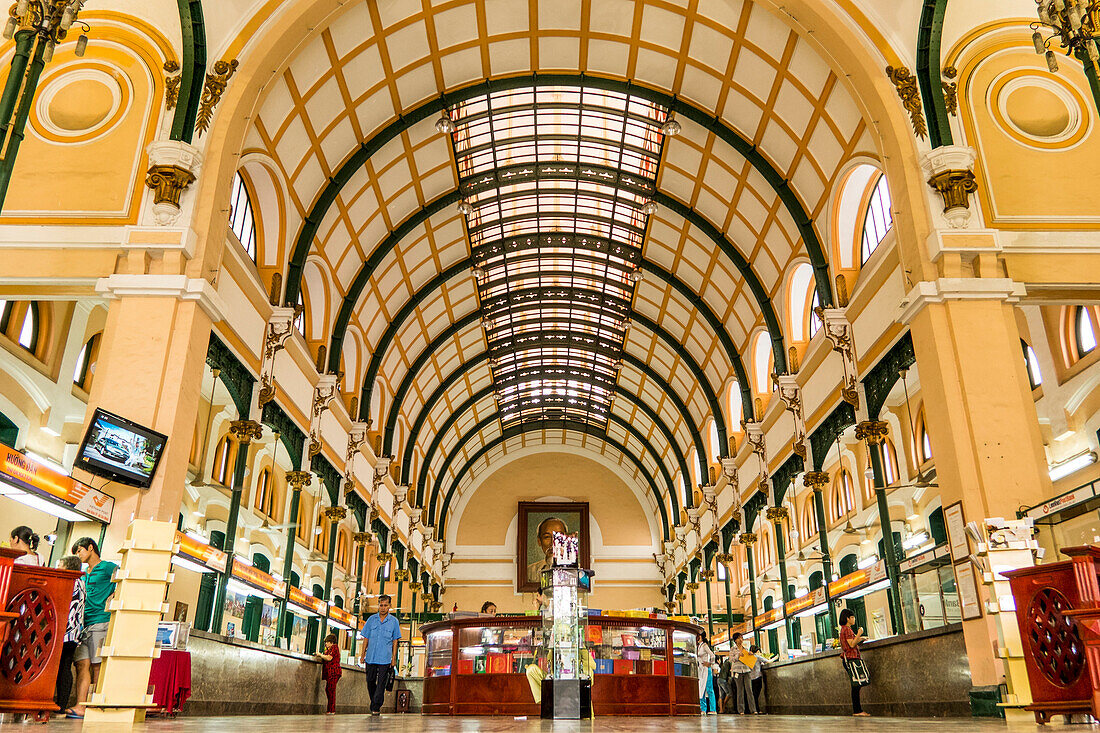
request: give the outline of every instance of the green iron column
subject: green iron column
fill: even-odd
[[[688,581],[685,586],[690,595],[691,605],[691,616],[697,616],[697,592],[699,588],[699,583],[696,581]]]
[[[328,506],[321,511],[329,521],[329,535],[325,582],[323,600],[329,602],[331,597],[332,583],[334,569],[335,555],[339,524],[347,515],[347,508],[343,506]],[[323,641],[327,633],[327,625],[328,619],[326,615],[321,621],[319,640]]]
[[[356,628],[352,635],[350,649],[350,654],[353,659],[357,658],[356,654],[358,634],[361,621],[361,596],[363,589],[363,574],[365,573],[366,545],[371,538],[370,532],[356,532],[353,536],[353,542],[356,548],[356,582],[354,599],[352,604],[352,613],[356,620]]]
[[[724,586],[727,614],[727,629],[731,629],[733,624],[732,603],[730,576],[734,560],[732,553],[720,553],[716,558],[718,563],[722,564],[725,568]]]
[[[0,96],[0,140],[6,139],[19,94],[22,89],[36,35],[33,30],[21,30],[14,34],[15,50],[2,96]]]
[[[883,458],[883,450],[888,431],[888,422],[867,420],[858,424],[856,428],[856,439],[866,441],[871,463],[879,517],[883,538],[883,552],[889,583],[888,596],[895,634],[904,634],[904,624],[899,591],[899,569],[886,494],[886,485]]]
[[[700,572],[700,577],[705,584],[706,590],[707,619],[708,631],[708,635],[712,637],[714,633],[713,623],[711,583],[714,577],[715,573],[708,568]]]
[[[755,579],[755,563],[752,546],[757,540],[756,534],[751,532],[744,532],[739,536],[739,541],[745,548],[748,571],[751,611],[754,620],[759,613]]]
[[[312,477],[309,472],[296,470],[286,473],[286,480],[291,489],[291,501],[287,533],[286,548],[283,561],[282,576],[289,588],[293,563],[298,517],[302,489],[310,483]],[[276,645],[280,647],[283,637],[290,639],[288,600],[280,599],[276,635]]]
[[[230,432],[238,443],[231,492],[229,514],[227,518],[224,549],[228,556],[226,569],[219,583],[212,612],[211,631],[217,634],[223,634],[222,623],[228,582],[232,576],[234,561],[234,548],[249,449],[252,440],[262,438],[262,426],[257,422],[250,420],[236,420],[231,423]]]
[[[786,552],[786,540],[782,521],[788,517],[788,510],[784,507],[769,507],[766,512],[766,518],[774,524],[777,555],[777,562],[779,567],[781,587],[781,592],[784,626],[789,649],[795,648],[792,624],[786,613],[785,605],[790,599],[789,585],[785,558]]]
[[[821,549],[823,573],[827,608],[827,625],[826,632],[830,639],[838,632],[838,628],[835,609],[831,602],[828,587],[832,577],[831,555],[829,549],[827,523],[824,506],[823,491],[824,487],[828,485],[830,479],[826,472],[806,472],[803,479],[803,484],[813,490],[815,511]]]

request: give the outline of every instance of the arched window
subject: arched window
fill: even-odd
[[[252,260],[256,262],[256,231],[252,205],[248,189],[240,172],[236,172],[234,179],[231,199],[230,218],[230,227]]]
[[[744,418],[743,405],[743,400],[740,386],[737,381],[733,381],[729,386],[728,399],[728,406],[729,422],[731,431],[737,433],[741,433],[741,422]]]
[[[891,440],[887,439],[883,445],[883,453],[884,457],[883,466],[887,486],[896,483],[899,477],[899,470],[897,456],[895,448]]]
[[[255,497],[255,501],[254,506],[260,513],[269,517],[273,516],[274,508],[274,487],[272,484],[271,473],[270,469],[266,468],[259,472],[256,482]]]
[[[305,308],[303,296],[301,291],[299,291],[297,302],[297,309],[296,314],[293,320],[293,326],[298,332],[304,336],[304,310]]]
[[[917,422],[914,439],[915,439],[916,455],[918,465],[922,464],[932,459],[933,455],[930,438],[926,426],[926,421],[923,407],[917,417]]]
[[[866,208],[861,249],[861,265],[865,264],[893,226],[890,192],[884,175],[880,175],[872,192]]]
[[[1095,349],[1097,345],[1096,329],[1093,316],[1086,307],[1078,306],[1075,311],[1074,328],[1077,350],[1077,357],[1081,358]]]
[[[97,363],[101,334],[95,334],[88,340],[79,353],[73,379],[74,384],[86,392],[90,391],[90,387]]]
[[[814,499],[812,495],[806,501],[803,506],[801,529],[802,538],[806,540],[811,538],[818,534],[818,525]]]
[[[31,353],[37,355],[39,343],[39,336],[41,328],[41,313],[38,302],[0,301],[0,331]]]
[[[215,451],[211,474],[211,479],[225,487],[229,487],[232,480],[233,471],[236,458],[236,441],[228,435],[220,439]]]
[[[795,341],[806,341],[812,336],[811,324],[813,301],[816,295],[813,268],[809,263],[801,263],[795,267],[789,282],[787,304],[791,339]]]
[[[755,392],[759,394],[768,394],[771,390],[772,357],[773,357],[770,341],[767,333],[762,331],[757,336],[753,348],[753,368]]]
[[[722,452],[720,444],[716,420],[712,419],[709,422],[708,437],[709,435],[709,444],[708,446],[710,454],[708,457],[708,463],[712,461],[717,461]]]
[[[319,519],[317,530],[315,530],[314,549],[325,555],[328,551],[330,528],[331,521],[326,517],[322,515]]]
[[[312,512],[309,503],[308,497],[304,496],[304,491],[299,500],[298,512],[295,521],[296,525],[295,530],[296,539],[304,543],[306,541],[312,528],[310,520]]]
[[[338,532],[335,560],[336,564],[343,568],[348,569],[348,542],[346,532]]]
[[[853,481],[851,475],[847,469],[842,468],[834,480],[830,504],[830,518],[832,522],[836,522],[851,513],[855,509]]]
[[[689,466],[693,480],[692,489],[703,482],[699,472],[700,471],[699,462],[699,452],[697,448],[692,450]]]
[[[817,288],[815,287],[812,296],[809,311],[809,335],[811,339],[821,328],[822,322],[816,310],[820,307],[820,298]]]
[[[1034,349],[1021,338],[1021,347],[1023,351],[1025,366],[1027,372],[1030,385],[1033,390],[1039,387],[1042,383],[1042,377],[1037,358]]]

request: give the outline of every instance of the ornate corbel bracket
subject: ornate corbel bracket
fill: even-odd
[[[888,77],[895,87],[897,94],[910,118],[914,132],[918,138],[923,139],[927,137],[927,128],[923,112],[923,108],[916,79],[907,67],[899,67],[887,66],[885,70]]]
[[[822,331],[831,344],[833,350],[841,356],[843,373],[842,398],[856,409],[859,405],[858,378],[853,332],[844,309],[836,308],[820,308],[815,311],[822,322]]]
[[[164,62],[163,67],[165,74],[165,108],[168,112],[174,110],[177,104],[182,77],[180,64],[174,59],[169,59]]]
[[[207,73],[200,105],[196,119],[195,130],[200,135],[206,132],[210,125],[216,107],[225,92],[229,80],[235,72],[239,64],[236,59],[227,60],[221,60],[215,63],[212,70]]]
[[[777,389],[778,396],[787,411],[791,413],[794,423],[793,448],[796,454],[805,459],[807,454],[806,445],[806,430],[803,412],[803,405],[801,395],[801,389],[797,381],[797,377],[793,375],[776,375],[774,379]]]
[[[258,400],[261,408],[274,399],[277,392],[273,376],[275,355],[283,349],[293,330],[292,322],[293,318],[292,308],[274,308],[266,326],[265,331]]]

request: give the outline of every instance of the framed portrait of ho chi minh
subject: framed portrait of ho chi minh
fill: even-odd
[[[542,570],[549,567],[551,563],[552,536],[555,531],[577,535],[579,547],[579,565],[584,568],[590,567],[589,507],[588,502],[519,502],[518,509],[516,573],[517,571],[517,591],[522,592],[537,592],[539,588],[539,577]]]

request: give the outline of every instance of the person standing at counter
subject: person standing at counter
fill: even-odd
[[[13,560],[15,564],[22,564],[38,566],[42,565],[41,558],[37,553],[40,537],[29,527],[20,525],[11,531],[9,545],[13,549],[21,551],[25,554]]]
[[[340,650],[338,646],[338,636],[334,633],[329,633],[325,638],[325,644],[324,651],[317,655],[323,662],[322,671],[322,677],[326,684],[327,709],[325,714],[332,715],[336,714],[336,688],[342,673]]]
[[[59,709],[67,715],[76,715],[69,705],[73,684],[73,659],[81,637],[84,625],[85,601],[85,579],[81,576],[74,584],[70,602],[58,673],[55,686],[55,701]],[[58,567],[62,569],[77,571],[81,570],[81,561],[74,555],[66,555],[59,560]]]
[[[757,714],[756,702],[751,693],[751,683],[750,678],[753,668],[753,663],[758,661],[753,654],[745,648],[742,634],[737,633],[732,636],[730,656],[732,660],[731,670],[733,674],[736,696],[737,712],[742,715],[746,713],[746,701],[749,714]]]
[[[749,650],[755,658],[755,661],[750,674],[751,690],[752,701],[758,714],[763,714],[764,712],[759,699],[759,695],[764,683],[763,668],[763,663],[765,660],[761,654],[759,646],[754,644],[750,646]]]
[[[713,680],[713,675],[716,656],[709,646],[706,634],[701,631],[697,637],[697,643],[696,654],[699,667],[699,679],[700,705],[701,713],[707,715],[717,714]]]
[[[841,658],[851,683],[851,692],[853,711],[854,716],[866,717],[870,715],[862,710],[860,699],[860,691],[869,681],[867,670],[859,652],[858,645],[866,640],[863,628],[853,631],[856,621],[855,613],[849,609],[843,609],[839,617],[840,629],[839,641],[841,652]]]
[[[84,629],[74,655],[77,672],[77,704],[74,708],[73,716],[82,718],[90,687],[97,683],[102,659],[100,655],[110,622],[110,612],[107,608],[115,590],[113,575],[118,568],[116,564],[101,559],[98,544],[91,537],[82,537],[71,547],[72,551],[87,568],[85,579],[85,596]]]
[[[481,608],[480,614],[490,616],[496,616],[497,612],[496,604],[491,601],[485,601]]]
[[[365,639],[363,651],[360,656],[360,662],[365,664],[367,686],[372,717],[380,715],[389,678],[393,669],[396,665],[398,647],[396,642],[401,638],[400,625],[395,616],[389,614],[392,598],[388,595],[381,595],[378,600],[379,608],[377,613],[369,616],[359,633],[359,638]]]

